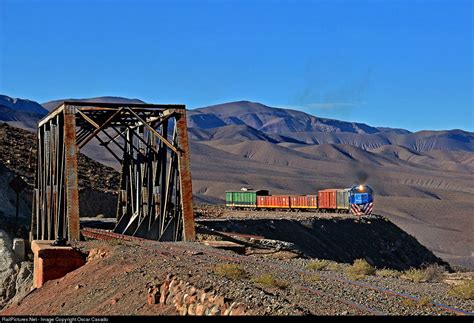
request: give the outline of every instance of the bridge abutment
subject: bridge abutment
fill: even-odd
[[[77,250],[69,246],[52,246],[51,244],[54,240],[33,240],[31,246],[34,256],[34,262],[33,285],[34,288],[41,288],[45,282],[63,277],[68,273],[80,267],[86,263],[85,257]]]

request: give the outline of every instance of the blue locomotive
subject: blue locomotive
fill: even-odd
[[[356,185],[350,189],[349,194],[349,203],[351,210],[353,214],[358,216],[371,214],[373,209],[373,201],[374,203],[373,194],[373,190],[370,186],[366,185]]]

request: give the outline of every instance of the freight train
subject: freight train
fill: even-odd
[[[270,209],[287,210],[314,210],[325,213],[329,212],[334,213],[351,213],[357,216],[369,215],[372,214],[374,204],[373,189],[367,185],[356,185],[351,188],[345,189],[326,189],[318,191],[316,195],[270,195],[268,190],[255,190],[242,188],[240,191],[226,191],[226,207],[234,209],[243,209],[266,210]]]

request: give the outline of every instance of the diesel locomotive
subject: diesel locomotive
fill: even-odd
[[[351,213],[359,217],[372,214],[374,204],[373,189],[367,185],[356,185],[351,188],[343,189],[326,189],[318,191],[315,195],[270,195],[268,190],[256,190],[243,188],[239,191],[226,191],[226,207],[234,209],[275,210],[314,210],[324,213]]]

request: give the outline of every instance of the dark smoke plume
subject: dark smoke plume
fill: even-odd
[[[357,170],[355,173],[355,174],[357,178],[357,183],[360,184],[364,185],[367,184],[367,181],[369,177],[369,174],[363,170]]]

